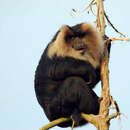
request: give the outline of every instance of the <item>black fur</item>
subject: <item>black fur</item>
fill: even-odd
[[[92,89],[99,80],[99,77],[96,75],[100,73],[94,69],[91,65],[90,63],[84,61],[78,60],[72,59],[74,58],[64,57],[66,58],[58,57],[54,57],[53,59],[49,59],[46,54],[46,50],[45,52],[42,56],[36,72],[35,79],[35,89],[37,97],[38,100],[49,120],[51,121],[61,117],[69,117],[73,115],[77,121],[77,125],[82,125],[86,122],[79,117],[79,116],[81,112],[88,113],[98,114],[99,107],[98,98],[94,91]],[[70,122],[63,123],[58,126],[64,127],[67,127],[72,125],[72,124],[71,120]],[[89,85],[88,87],[85,82],[88,82],[90,77],[87,76],[91,74],[91,79],[93,80]]]
[[[73,118],[76,122],[75,126],[79,126],[88,123],[80,117],[81,112],[89,114],[91,113],[95,114],[98,114],[99,110],[99,104],[98,99],[99,99],[95,92],[92,90],[99,81],[100,79],[100,68],[98,67],[95,69],[89,62],[72,58],[70,57],[58,57],[54,54],[53,58],[49,58],[47,54],[48,47],[47,47],[44,52],[41,58],[35,74],[35,90],[37,98],[39,103],[43,109],[46,115],[50,121],[57,119],[61,117],[69,117],[72,115]],[[72,126],[72,121],[67,121],[69,122],[62,123],[57,126],[64,127]],[[54,42],[57,36],[59,31],[53,39]],[[80,25],[77,30],[80,31]]]

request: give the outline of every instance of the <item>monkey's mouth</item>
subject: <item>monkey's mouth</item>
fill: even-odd
[[[85,53],[86,49],[87,48],[80,48],[75,50],[77,51],[81,54],[83,55]]]
[[[73,48],[77,51],[81,53],[84,53],[87,49],[87,45],[86,47],[85,43],[81,42],[80,43],[74,44],[72,45],[72,49]]]

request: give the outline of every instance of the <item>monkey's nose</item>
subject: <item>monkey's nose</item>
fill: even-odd
[[[71,46],[76,50],[82,50],[87,49],[87,47],[85,43],[81,41],[75,41],[73,45]]]

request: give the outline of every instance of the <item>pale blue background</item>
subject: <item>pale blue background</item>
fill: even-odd
[[[0,130],[37,130],[48,122],[48,121],[39,105],[38,104],[35,96],[33,84],[34,78],[34,73],[40,57],[45,47],[50,40],[58,29],[64,24],[73,25],[82,22],[88,21],[93,22],[95,18],[85,12],[83,14],[71,16],[70,12],[72,8],[79,9],[85,8],[88,4],[87,0],[0,0]],[[117,100],[120,107],[121,112],[125,114],[128,117],[130,117],[130,42],[120,42],[116,42],[112,47],[110,65],[110,75],[111,93],[115,100]],[[130,36],[130,0],[106,0],[105,5],[106,11],[114,25],[122,32]],[[117,120],[112,120],[112,124],[110,130],[119,130],[121,126],[123,130],[130,130],[130,118],[127,119],[125,116],[121,116],[121,123]],[[107,30],[107,34],[112,37],[119,36],[113,31],[110,26]],[[97,130],[90,124],[78,129],[87,130]],[[100,85],[95,90],[100,97]],[[60,128],[56,127],[51,130],[60,130]],[[71,129],[67,128],[66,130]]]

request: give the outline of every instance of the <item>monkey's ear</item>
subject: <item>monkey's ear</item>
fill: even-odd
[[[56,39],[56,42],[61,41],[65,40],[64,41],[66,40],[66,36],[69,35],[73,35],[73,33],[71,29],[68,25],[66,25],[62,27],[61,28],[58,35]]]

